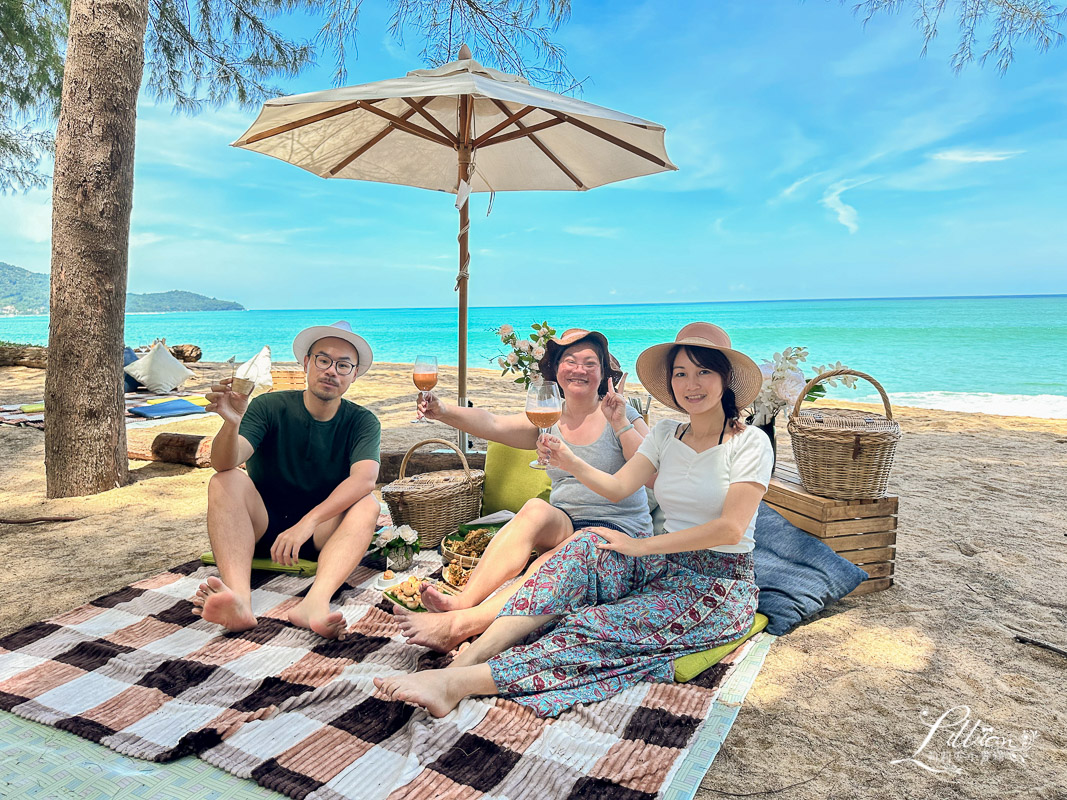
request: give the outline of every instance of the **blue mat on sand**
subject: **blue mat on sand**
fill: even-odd
[[[128,409],[130,414],[150,419],[156,419],[206,413],[204,408],[187,400],[179,398],[165,402],[149,405],[139,406]]]

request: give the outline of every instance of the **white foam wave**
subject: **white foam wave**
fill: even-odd
[[[1018,395],[987,393],[973,393],[938,391],[924,392],[894,392],[889,398],[893,405],[1008,416],[1023,416],[1050,419],[1067,419],[1067,396],[1045,394],[1041,395]],[[857,402],[882,403],[877,394],[854,397]]]

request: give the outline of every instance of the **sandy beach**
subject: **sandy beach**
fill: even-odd
[[[1051,800],[1067,796],[1067,657],[1013,640],[1016,628],[1062,648],[1067,646],[1067,421],[895,408],[903,433],[890,488],[900,499],[895,585],[886,591],[841,602],[776,643],[697,797],[773,796],[781,798],[1039,798]],[[11,518],[70,515],[78,522],[0,526],[0,589],[4,597],[0,634],[8,633],[199,555],[209,547],[205,528],[206,486],[212,470],[152,462],[131,462],[132,484],[94,497],[46,500],[42,431],[0,425],[0,516]],[[452,438],[445,425],[412,426],[415,392],[407,365],[377,364],[348,394],[378,415],[383,425],[383,449],[401,450],[427,437]],[[522,390],[493,371],[472,370],[469,397],[488,410],[513,413],[522,407]],[[20,367],[0,367],[0,403],[35,402],[43,397],[44,371]],[[221,422],[215,416],[171,423],[164,430],[211,433]],[[440,388],[443,396],[455,396],[456,371],[444,368]],[[195,364],[201,390],[218,367]],[[928,765],[957,767],[959,774],[934,774],[908,759]],[[788,437],[780,421],[779,458],[790,460]],[[954,708],[923,749],[917,753],[936,719]],[[1031,748],[1013,752],[1029,731],[1037,732]],[[665,414],[653,404],[653,422]]]

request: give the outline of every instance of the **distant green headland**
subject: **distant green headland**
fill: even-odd
[[[49,275],[40,273],[35,273],[0,261],[0,316],[48,314],[49,296]],[[186,291],[174,290],[160,293],[127,294],[126,311],[132,313],[188,312],[195,311],[245,310],[243,306],[235,302],[217,299]]]

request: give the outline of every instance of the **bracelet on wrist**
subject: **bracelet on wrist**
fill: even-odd
[[[634,428],[633,423],[630,423],[624,427],[616,432],[616,436],[620,436],[630,430]]]

